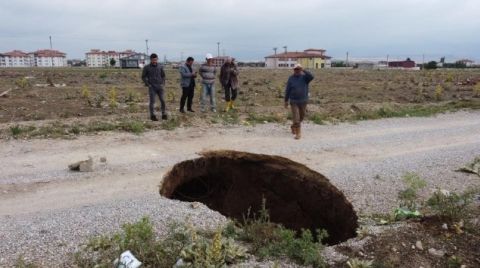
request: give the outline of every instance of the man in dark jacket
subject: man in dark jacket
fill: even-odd
[[[164,97],[165,73],[163,67],[158,62],[158,57],[154,52],[150,57],[150,64],[146,65],[143,69],[142,75],[142,79],[145,84],[149,90],[149,105],[150,119],[154,121],[158,121],[158,120],[154,113],[155,97],[158,96],[160,100],[161,106],[162,119],[165,120],[167,119],[166,108]]]
[[[238,82],[238,76],[239,72],[233,58],[228,58],[222,66],[220,73],[220,82],[225,92],[225,99],[226,103],[225,110],[227,113],[229,110],[234,108],[234,102],[237,96]]]
[[[294,74],[289,77],[286,88],[285,97],[285,107],[288,108],[289,102],[291,107],[292,113],[292,120],[293,122],[291,126],[292,134],[294,134],[296,139],[300,139],[301,135],[301,122],[304,120],[308,100],[309,92],[309,83],[313,80],[313,76],[310,72],[303,70],[303,68],[300,64],[296,64],[294,68]]]
[[[179,69],[181,81],[180,79],[180,83],[182,88],[182,95],[180,101],[180,112],[185,114],[184,107],[187,101],[187,110],[190,112],[194,112],[192,108],[192,104],[194,95],[195,83],[195,79],[197,75],[197,72],[193,70],[193,64],[194,60],[192,57],[188,57],[185,63]]]

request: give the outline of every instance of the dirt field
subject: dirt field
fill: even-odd
[[[427,187],[418,194],[423,201],[437,188],[460,192],[480,185],[478,175],[454,172],[480,154],[480,114],[478,110],[461,111],[423,118],[396,118],[368,121],[357,121],[365,119],[420,116],[464,108],[480,108],[474,85],[461,85],[464,81],[480,79],[480,71],[445,71],[423,72],[341,70],[319,70],[311,87],[310,123],[306,124],[304,139],[293,141],[286,123],[287,112],[282,108],[283,86],[290,72],[252,69],[242,71],[241,82],[242,88],[236,112],[181,115],[177,111],[178,93],[176,70],[167,70],[170,120],[161,124],[147,121],[146,90],[139,81],[139,70],[116,70],[64,69],[58,70],[28,69],[1,69],[0,74],[0,93],[11,88],[7,97],[0,97],[0,241],[0,267],[11,267],[20,255],[42,267],[68,267],[68,256],[90,236],[117,231],[121,223],[138,219],[145,215],[150,216],[160,233],[170,220],[184,221],[192,218],[198,226],[211,227],[225,221],[222,216],[204,206],[193,210],[188,204],[163,198],[158,193],[158,185],[163,174],[176,163],[196,157],[197,152],[214,149],[228,149],[283,156],[303,164],[327,177],[349,199],[360,218],[362,227],[383,230],[369,232],[366,236],[328,249],[344,255],[332,262],[334,267],[345,267],[345,261],[352,257],[375,260],[376,267],[447,267],[456,260],[468,267],[480,267],[480,228],[470,230],[466,226],[460,234],[452,227],[442,228],[444,221],[435,217],[384,225],[377,220],[399,206],[398,192],[405,187],[401,178],[407,172],[414,172],[426,180]],[[77,173],[67,170],[67,164],[86,158],[90,155],[94,158],[94,172]],[[469,222],[478,227],[480,220],[478,196]],[[441,257],[428,253],[431,248],[445,252]],[[61,86],[55,87],[34,84],[47,84],[47,80]],[[413,248],[418,240],[423,243],[423,249]],[[105,132],[110,130],[121,130],[135,133]],[[436,93],[438,84],[442,86],[442,94]],[[107,157],[107,163],[99,162],[100,157]],[[222,105],[220,92],[216,98]],[[47,137],[60,137],[68,139],[52,139]],[[113,99],[112,86],[117,96]]]
[[[142,118],[146,117],[147,91],[140,79],[140,70],[96,69],[1,69],[0,74],[0,93],[9,89],[13,89],[6,98],[0,98],[0,123],[36,120],[76,118],[84,118],[93,116],[126,115],[138,115]],[[320,118],[349,119],[361,119],[368,112],[382,108],[396,111],[402,107],[437,106],[453,102],[457,104],[464,102],[464,106],[478,106],[480,93],[474,91],[474,85],[465,83],[468,80],[475,81],[480,80],[480,70],[448,71],[408,71],[316,70],[314,79],[310,88],[310,110],[318,114]],[[282,112],[284,86],[291,70],[243,69],[240,75],[240,91],[237,105],[242,115],[257,114],[279,116]],[[167,69],[166,95],[168,102],[168,110],[173,114],[177,114],[180,92],[178,70]],[[217,102],[221,109],[223,94],[217,81]],[[196,101],[199,97],[200,87],[197,82]],[[437,85],[443,88],[438,93]],[[59,87],[50,87],[54,83]],[[194,105],[199,110],[198,103]]]

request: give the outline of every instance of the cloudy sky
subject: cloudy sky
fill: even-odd
[[[327,54],[337,59],[343,59],[348,51],[351,58],[385,58],[387,54],[392,59],[409,57],[420,60],[424,54],[426,59],[438,60],[442,56],[446,56],[447,61],[466,57],[480,62],[480,0],[293,0],[195,0],[156,0],[81,0],[17,0],[0,2],[0,53],[16,49],[28,51],[49,47],[49,36],[53,36],[53,48],[68,53],[67,58],[84,58],[86,52],[92,48],[107,50],[122,50],[130,48],[145,53],[145,39],[149,40],[150,51],[170,60],[176,60],[191,55],[201,59],[207,51],[217,55],[217,42],[220,42],[220,53],[234,56],[241,60],[262,60],[264,56],[273,54],[273,48],[287,46],[288,51],[301,51],[307,48],[323,48],[327,50]]]

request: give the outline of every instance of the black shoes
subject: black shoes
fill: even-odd
[[[188,109],[189,112],[195,113],[195,111],[191,109]]]
[[[166,114],[163,114],[161,118],[163,119],[161,120],[167,120],[168,118]]]
[[[183,109],[178,110],[181,112],[179,113],[185,113],[185,110]]]
[[[155,115],[151,115],[150,118],[152,121],[158,121],[158,119]]]

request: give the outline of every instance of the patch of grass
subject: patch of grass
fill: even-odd
[[[126,250],[130,250],[134,256],[143,263],[142,267],[171,267],[180,260],[184,263],[186,267],[223,267],[229,264],[233,264],[245,258],[246,249],[233,241],[232,239],[226,238],[222,235],[223,231],[221,228],[212,234],[211,232],[199,232],[190,225],[185,225],[173,224],[169,227],[169,231],[167,236],[163,238],[157,238],[152,223],[148,218],[144,217],[138,222],[123,225],[122,231],[109,236],[102,236],[93,238],[79,251],[74,255],[74,264],[80,267],[111,267],[113,262],[120,254]]]
[[[368,268],[373,267],[373,261],[371,260],[363,260],[356,258],[354,258],[347,261],[347,267],[352,268]]]
[[[440,85],[437,85],[435,89],[435,98],[438,102],[439,101],[443,99],[444,88]]]
[[[433,194],[427,201],[428,207],[437,215],[447,220],[453,221],[457,221],[466,218],[470,211],[468,206],[473,202],[474,191],[467,191],[461,194],[458,194],[454,192],[450,192],[443,190],[437,189]]]
[[[181,126],[181,122],[179,118],[174,116],[172,116],[167,120],[162,122],[161,127],[162,129],[170,131],[175,129]]]
[[[113,87],[109,90],[108,97],[109,101],[109,105],[111,108],[115,108],[118,107],[117,96],[117,89],[114,87]]]
[[[29,133],[33,132],[36,128],[37,127],[31,126],[25,126],[15,125],[10,127],[10,134],[15,138],[17,138],[21,136],[28,136]]]
[[[326,124],[327,118],[328,117],[324,114],[318,113],[314,113],[309,116],[309,120],[313,122],[315,124],[322,125]]]
[[[133,133],[138,135],[144,132],[145,132],[146,126],[145,128],[145,124],[143,121],[131,120],[129,121],[121,122],[120,127],[121,130]]]
[[[283,122],[286,120],[284,118],[276,114],[271,113],[269,114],[260,114],[252,112],[250,112],[247,117],[246,120],[247,121],[251,124],[253,125],[257,124],[270,123],[278,123]]]
[[[321,242],[327,235],[326,230],[317,230],[317,237],[315,237],[310,230],[302,230],[298,237],[295,231],[287,229],[280,225],[271,222],[267,208],[265,198],[262,202],[262,207],[257,216],[250,217],[248,212],[241,227],[242,231],[239,237],[239,239],[252,244],[252,253],[263,259],[274,257],[287,257],[302,265],[310,265],[314,267],[325,267],[326,265],[320,253],[324,247]]]
[[[17,268],[36,268],[41,266],[37,266],[37,265],[26,260],[25,259],[23,255],[20,255],[17,259],[15,264],[14,267]]]
[[[23,89],[31,87],[30,81],[26,78],[23,78],[15,80],[15,85],[22,89]]]
[[[419,208],[418,200],[418,191],[426,186],[426,181],[414,173],[407,173],[403,176],[403,180],[407,187],[407,188],[403,190],[398,193],[398,197],[401,202],[400,207],[408,209],[413,211]]]
[[[101,73],[99,76],[100,79],[103,79],[107,78],[107,74],[105,73]]]

